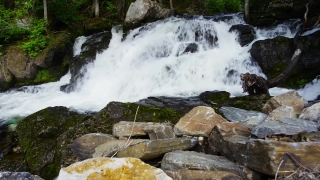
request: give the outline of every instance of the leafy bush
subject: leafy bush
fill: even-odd
[[[207,0],[207,2],[206,4],[209,11],[214,14],[222,12],[236,12],[240,11],[243,4],[242,0]]]
[[[47,43],[47,39],[43,34],[44,30],[45,32],[45,28],[46,22],[43,20],[38,20],[34,19],[32,23],[33,25],[33,26],[30,30],[29,41],[24,43],[21,47],[31,58],[35,58],[40,51],[46,47]]]

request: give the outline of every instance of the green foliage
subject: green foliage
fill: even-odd
[[[46,22],[43,20],[33,20],[32,25],[33,23],[33,27],[30,30],[29,41],[23,44],[21,47],[31,58],[35,58],[38,53],[47,46],[47,39],[43,34],[43,33],[45,30],[45,26]]]
[[[207,7],[210,12],[214,14],[222,12],[236,12],[240,11],[243,5],[243,4],[242,0],[208,0],[206,4]]]
[[[2,50],[1,52],[2,45],[0,45],[0,56],[4,55],[3,54]]]
[[[18,27],[16,24],[15,16],[15,12],[7,9],[4,6],[0,5],[0,42],[7,42],[12,39],[16,39],[21,36],[27,32],[27,30],[26,28]]]

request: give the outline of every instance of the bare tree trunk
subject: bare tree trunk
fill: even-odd
[[[172,0],[170,0],[170,7],[173,11],[174,7],[173,9],[173,4]]]
[[[43,0],[44,13],[44,17],[46,24],[47,27],[48,25],[48,17],[47,4],[47,0]]]
[[[248,23],[250,21],[249,12],[249,0],[245,0],[245,10],[244,8],[245,14],[245,21]]]
[[[99,17],[99,0],[93,0],[93,5],[95,16],[95,17]]]

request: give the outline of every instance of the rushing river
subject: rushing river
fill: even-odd
[[[236,15],[232,20],[216,22],[199,18],[189,20],[178,18],[171,18],[149,24],[143,27],[132,30],[127,36],[123,38],[123,32],[115,27],[112,31],[112,39],[107,50],[97,55],[95,62],[87,66],[87,72],[82,80],[78,82],[74,92],[66,93],[59,90],[61,86],[69,83],[71,75],[67,74],[58,82],[26,87],[22,90],[0,93],[0,124],[13,119],[25,116],[50,106],[64,106],[81,111],[97,111],[104,107],[111,101],[132,102],[150,96],[187,96],[196,95],[204,91],[222,90],[230,92],[234,96],[243,96],[239,74],[249,72],[264,76],[259,67],[252,63],[249,51],[252,44],[242,48],[237,41],[237,34],[228,32],[232,25],[245,23]],[[296,31],[287,24],[283,24],[267,30],[257,29],[256,40],[271,38],[281,35],[288,37],[293,37]],[[320,81],[316,81],[298,92],[309,100],[314,99],[320,92]],[[81,51],[81,46],[85,41],[87,37],[79,37],[74,46],[74,56],[79,55]],[[192,43],[196,43],[199,48],[198,53],[184,53],[186,47]],[[276,95],[288,91],[287,89],[272,88],[271,95]],[[213,43],[206,40],[205,36],[214,37],[217,41]]]

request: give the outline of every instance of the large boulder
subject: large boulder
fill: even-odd
[[[53,179],[58,173],[60,165],[60,152],[57,145],[57,138],[62,134],[72,127],[84,121],[86,116],[70,111],[64,107],[49,107],[33,114],[27,117],[20,122],[17,127],[17,131],[19,138],[19,142],[21,149],[25,155],[25,159],[27,163],[31,173],[39,175],[46,179]]]
[[[166,170],[174,170],[185,169],[200,170],[223,171],[227,171],[235,174],[239,176],[244,176],[244,174],[241,170],[235,163],[230,161],[226,158],[222,156],[217,156],[200,153],[189,151],[174,151],[172,152],[166,153],[163,158],[161,164],[161,169]]]
[[[171,15],[171,11],[168,9],[163,9],[160,5],[160,4],[155,1],[147,0],[136,0],[135,2],[131,3],[131,4],[127,12],[125,20],[125,23],[130,24],[135,24],[152,20],[165,18],[170,16]]]
[[[178,180],[197,179],[208,179],[222,180],[226,179],[231,180],[242,180],[242,178],[237,175],[236,174],[225,171],[217,171],[199,170],[194,170],[182,169],[178,170],[168,170],[164,172],[174,180]]]
[[[211,131],[214,126],[218,124],[223,122],[227,122],[228,121],[215,112],[213,108],[209,107],[202,106],[198,106],[193,109],[183,117],[179,120],[179,122],[175,125],[174,130],[175,134],[179,136],[185,135],[190,136],[201,136],[208,137],[208,135]]]
[[[300,116],[299,117],[299,118],[307,120],[310,120],[318,122],[320,121],[320,103],[317,103],[313,105],[307,108],[306,108],[302,111]]]
[[[297,167],[296,161],[297,162],[302,165],[308,166],[308,168],[312,169],[318,166],[320,158],[320,142],[288,142],[271,140],[251,139],[247,136],[240,135],[231,132],[227,133],[221,128],[216,126],[211,133],[209,137],[209,143],[210,147],[236,162],[244,165],[251,169],[267,175],[273,176],[274,177],[277,172],[280,175],[284,175],[295,171]],[[279,168],[280,161],[283,161],[281,167]]]
[[[68,69],[68,62],[72,55],[72,49],[73,39],[71,35],[65,32],[54,35],[53,40],[54,41],[50,41],[47,47],[39,53],[35,59],[32,59],[26,55],[24,51],[20,47],[16,45],[11,45],[4,48],[4,55],[0,57],[0,91],[5,90],[11,87],[18,87],[26,85],[30,85],[39,84],[43,83],[56,81],[60,79],[63,75],[67,73]]]
[[[319,125],[311,121],[307,121],[299,119],[287,118],[281,118],[271,121],[265,122],[257,126],[253,129],[252,130],[252,134],[258,137],[259,138],[266,138],[267,136],[278,135],[297,135],[304,132],[316,132],[318,131],[318,127]]]
[[[250,51],[253,58],[259,65],[266,76],[270,79],[274,78],[281,74],[284,70],[289,65],[295,50],[293,39],[280,36],[272,39],[261,40],[254,42]],[[315,79],[320,72],[317,66],[320,62],[320,53],[318,50],[320,47],[320,30],[314,33],[306,36],[301,36],[298,42],[299,46],[303,47],[303,51],[297,66],[294,68],[287,79],[279,85],[280,87],[293,88],[298,88]]]
[[[162,171],[162,170],[146,164],[140,160],[135,158],[110,158],[102,157],[100,158],[94,158],[73,164],[65,168],[61,169],[57,180],[76,179],[108,179],[112,180],[127,179],[142,179],[165,180],[173,180]]]
[[[304,107],[304,106],[307,102],[303,97],[299,95],[297,91],[289,91],[289,92],[270,98],[264,106],[263,105],[262,111],[267,114],[271,113],[274,110],[284,105],[284,106],[288,106],[293,108],[293,109],[296,113],[300,114]]]

